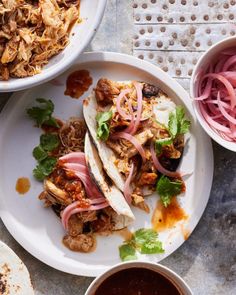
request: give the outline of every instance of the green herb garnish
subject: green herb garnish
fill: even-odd
[[[46,151],[39,145],[40,146],[35,147],[33,151],[33,155],[35,159],[39,162],[40,162],[48,157],[48,155]]]
[[[55,118],[52,117],[52,114],[54,110],[54,105],[52,101],[51,100],[47,100],[43,98],[37,98],[36,100],[40,105],[40,106],[29,108],[31,109],[27,109],[27,113],[31,118],[35,120],[38,127],[40,127],[44,124],[45,125],[52,126],[58,128],[60,127],[57,122]]]
[[[157,155],[159,155],[163,152],[162,151],[163,146],[169,145],[173,143],[173,139],[171,138],[163,138],[165,139],[160,139],[156,140],[155,144],[155,148]]]
[[[145,229],[144,228],[137,230],[133,235],[133,236],[131,240],[126,242],[122,245],[119,247],[119,251],[120,257],[122,261],[134,260],[137,259],[137,251],[141,253],[142,254],[150,254],[163,253],[164,251],[163,247],[162,246],[162,242],[158,240],[158,233],[152,229]]]
[[[171,137],[174,138],[178,135],[180,134],[184,134],[188,132],[191,123],[190,121],[185,119],[185,112],[183,107],[181,106],[177,106],[175,112],[170,113],[169,118],[168,127]]]
[[[172,198],[177,195],[181,193],[182,187],[182,182],[177,180],[178,181],[172,181],[167,177],[163,175],[162,175],[160,179],[158,181],[156,187],[156,189],[164,206],[167,207],[170,203]]]
[[[41,161],[36,167],[33,171],[33,174],[35,178],[41,181],[42,180],[52,172],[56,164],[57,160],[56,158],[52,157],[47,157],[47,158]]]
[[[109,135],[109,127],[108,122],[112,117],[112,111],[108,111],[110,112],[99,112],[96,117],[96,120],[98,124],[97,133],[97,138],[106,141],[108,139]]]
[[[40,146],[46,151],[52,151],[59,146],[60,140],[59,142],[59,138],[57,134],[49,133],[45,133],[47,134],[42,134],[40,137]]]

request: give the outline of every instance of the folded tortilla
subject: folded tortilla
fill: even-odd
[[[108,200],[109,204],[117,214],[113,218],[114,225],[114,229],[117,230],[125,227],[131,223],[135,218],[129,206],[120,190],[115,186],[106,174],[103,169],[103,165],[96,149],[88,133],[87,133],[85,137],[85,149],[84,147],[86,161],[90,172],[90,174],[94,181],[102,192],[107,200]]]

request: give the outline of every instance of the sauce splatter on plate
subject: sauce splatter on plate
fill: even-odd
[[[92,85],[93,81],[88,70],[79,70],[72,72],[68,77],[66,83],[66,89],[64,93],[64,94],[69,96],[73,98],[80,98],[89,88]]]
[[[30,185],[30,181],[29,179],[25,177],[20,177],[22,178],[18,178],[16,184],[15,188],[18,193],[20,194],[24,194],[28,192],[30,188],[31,184]]]

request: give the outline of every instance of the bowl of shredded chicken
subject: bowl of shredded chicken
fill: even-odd
[[[2,0],[0,3],[0,92],[13,91],[28,88],[51,79],[68,68],[88,44],[101,20],[105,6],[106,0],[97,0],[93,1],[83,0]]]

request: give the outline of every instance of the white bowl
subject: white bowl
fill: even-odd
[[[102,19],[106,4],[106,0],[81,0],[80,9],[80,15],[82,22],[74,26],[71,32],[70,37],[70,42],[68,46],[62,51],[57,55],[50,59],[49,63],[43,67],[42,71],[38,74],[31,77],[19,78],[11,78],[7,81],[0,81],[0,92],[11,92],[29,88],[43,83],[52,79],[60,74],[67,69],[77,61],[79,56],[85,48],[90,42],[92,38],[96,32],[100,23]]]
[[[132,268],[141,268],[151,270],[160,274],[170,281],[177,289],[180,293],[182,295],[193,295],[193,294],[189,287],[181,277],[174,272],[168,268],[162,265],[154,263],[146,262],[137,262],[133,261],[135,262],[127,262],[118,264],[111,268],[106,272],[96,278],[91,284],[87,290],[85,294],[86,295],[94,295],[97,289],[101,284],[104,281],[112,275],[120,271]]]
[[[199,60],[195,67],[191,78],[190,85],[190,95],[192,98],[197,96],[196,81],[196,76],[198,72],[202,69],[206,68],[213,59],[222,51],[226,49],[231,47],[235,47],[236,49],[236,37],[234,36],[235,37],[230,37],[223,40],[217,43],[204,53]],[[211,128],[206,121],[200,111],[198,102],[194,102],[193,105],[196,116],[199,122],[207,134],[215,141],[222,146],[229,150],[236,152],[236,143],[234,142],[230,142],[224,139]]]

